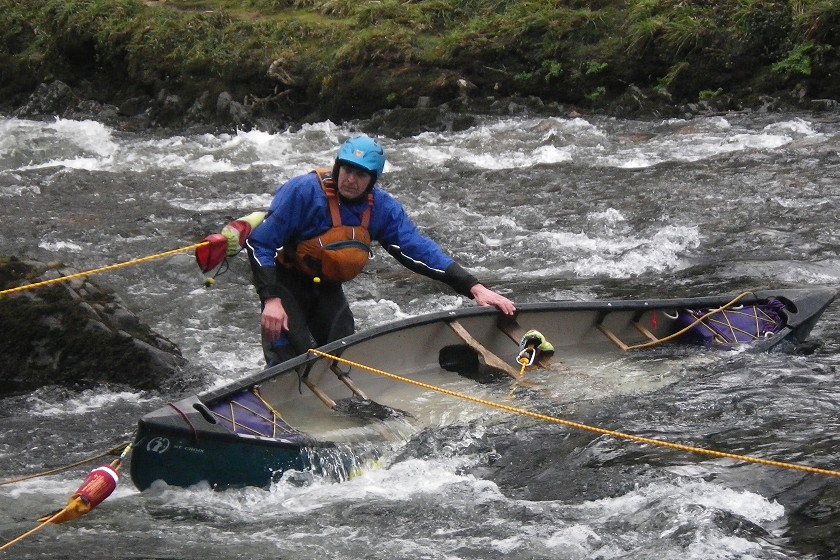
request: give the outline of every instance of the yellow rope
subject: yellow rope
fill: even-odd
[[[71,280],[135,265],[142,264],[149,261],[196,249],[209,244],[208,240],[184,247],[120,263],[69,275],[0,291],[0,297],[28,290],[32,290],[50,285],[71,281]]]
[[[69,465],[15,479],[0,482],[0,486],[8,485],[36,478],[48,476],[69,470],[100,459],[110,455],[115,455],[119,452],[121,452],[130,444],[124,443],[98,455]]]
[[[568,427],[640,443],[681,451],[718,458],[724,458],[751,463],[788,469],[814,474],[826,475],[840,478],[840,472],[794,464],[751,457],[667,442],[663,441],[595,427],[489,401],[403,377],[319,351],[311,348],[309,352],[319,356],[327,358],[399,381],[489,407],[539,420],[563,425]]]
[[[32,529],[12,540],[0,546],[0,551],[4,551],[28,537],[41,530],[51,523],[56,518],[62,514],[64,510],[62,509],[57,512],[52,516],[41,523]]]
[[[10,541],[0,546],[0,552],[4,551],[34,534],[61,517],[70,506],[69,504],[47,518],[43,518],[39,525]],[[120,451],[118,458],[111,462],[111,466],[118,474],[125,457],[132,451],[132,444],[128,442],[99,455],[71,466],[77,466],[103,457],[107,455],[113,455]],[[66,469],[57,469],[37,476],[43,476],[50,473],[59,472]],[[32,477],[27,477],[18,480],[25,480]],[[2,484],[6,484],[17,481],[9,481]]]

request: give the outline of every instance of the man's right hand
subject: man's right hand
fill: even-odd
[[[289,330],[288,320],[288,316],[280,298],[268,298],[265,302],[261,317],[261,327],[268,337],[273,341],[278,339],[282,333]]]

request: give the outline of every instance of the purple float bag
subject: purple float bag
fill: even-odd
[[[743,305],[729,308],[712,314],[705,318],[684,335],[686,341],[705,345],[750,343],[758,339],[772,336],[784,326],[784,320],[781,313],[785,305],[776,299],[760,305]],[[715,309],[680,310],[676,323],[678,329],[683,329]]]
[[[244,391],[227,400],[215,404],[209,408],[221,424],[236,433],[273,438],[282,437],[286,439],[300,437],[300,433],[292,428],[253,391]]]

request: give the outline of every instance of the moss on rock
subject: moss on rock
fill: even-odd
[[[115,294],[88,281],[76,279],[8,295],[0,298],[0,373],[0,394],[23,392],[47,385],[60,385],[83,389],[104,383],[124,385],[139,389],[153,389],[171,382],[185,362],[176,346],[141,323],[133,313],[125,307]],[[21,261],[13,257],[0,259],[0,291],[55,277],[62,274],[60,265]]]

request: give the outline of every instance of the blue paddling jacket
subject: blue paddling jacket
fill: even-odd
[[[327,198],[316,173],[312,172],[291,179],[277,190],[265,219],[249,236],[246,245],[252,258],[255,287],[261,300],[281,296],[276,269],[280,253],[302,241],[318,237],[333,226]],[[368,230],[372,240],[376,241],[399,262],[410,270],[447,284],[460,294],[472,298],[470,289],[479,283],[477,279],[442,251],[438,244],[420,232],[396,198],[374,185],[372,213]],[[361,226],[362,215],[370,205],[366,196],[357,201],[349,202],[342,199],[339,207],[342,225]]]

